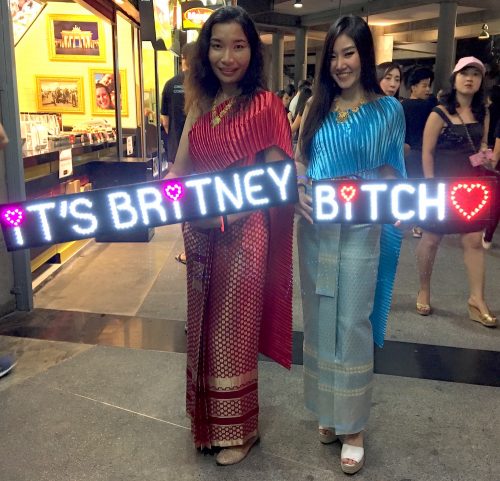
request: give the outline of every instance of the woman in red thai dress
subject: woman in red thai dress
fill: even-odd
[[[195,444],[198,448],[223,448],[217,455],[217,464],[235,464],[243,459],[258,439],[258,389],[257,376],[259,351],[287,367],[291,362],[292,276],[292,247],[293,205],[187,223],[183,229],[187,261],[188,312],[187,317],[187,371],[186,402]],[[185,85],[187,119],[174,165],[169,177],[222,170],[227,168],[281,160],[293,157],[290,128],[280,99],[264,89],[261,43],[255,26],[246,12],[238,7],[223,7],[213,13],[200,32],[195,55]]]

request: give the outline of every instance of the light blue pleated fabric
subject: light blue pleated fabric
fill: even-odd
[[[338,434],[356,433],[364,429],[369,418],[373,376],[373,341],[382,346],[391,299],[401,240],[400,232],[391,226],[323,224],[312,225],[301,218],[297,231],[304,320],[304,390],[306,407],[315,413],[321,425],[334,427]],[[329,114],[313,140],[307,175],[315,180],[339,177],[377,179],[379,166],[390,165],[400,177],[405,177],[403,150],[405,124],[403,111],[398,101],[390,97],[385,97],[364,105],[344,123],[336,123],[336,113]]]
[[[359,112],[351,115],[344,123],[336,123],[336,112],[330,112],[313,140],[307,175],[316,180],[339,177],[354,177],[364,179],[374,179],[378,177],[378,168],[388,164],[402,177],[406,177],[404,162],[404,152],[405,122],[403,109],[399,101],[392,97],[383,97],[377,100],[361,106]],[[388,316],[392,300],[392,294],[402,239],[402,233],[392,225],[384,225],[381,232],[379,262],[374,307],[370,317],[372,323],[374,342],[382,348],[386,329]]]

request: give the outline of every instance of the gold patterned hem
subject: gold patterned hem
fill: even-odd
[[[244,374],[237,376],[230,377],[224,378],[209,376],[207,379],[207,383],[209,388],[221,390],[241,389],[242,388],[253,383],[257,382],[258,376],[258,371],[255,369]]]

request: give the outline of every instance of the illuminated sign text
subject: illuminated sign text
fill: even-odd
[[[144,183],[115,188],[97,190],[0,206],[0,221],[8,251],[92,237],[107,233],[122,232],[241,212],[254,210],[297,202],[297,193],[294,164],[290,160],[256,165],[249,167],[226,170],[209,174],[200,174],[181,178]]]
[[[313,182],[313,218],[315,222],[356,223],[394,223],[398,220],[412,223],[435,222],[468,222],[490,220],[492,206],[500,200],[495,198],[496,180],[490,177],[469,179],[392,179],[368,180],[364,181],[354,180],[325,180]]]

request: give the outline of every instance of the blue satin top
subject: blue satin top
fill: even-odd
[[[399,101],[393,97],[385,96],[361,106],[358,112],[350,114],[346,121],[337,124],[337,112],[330,112],[314,137],[312,142],[307,173],[308,177],[316,180],[336,177],[353,176],[369,179],[378,178],[376,169],[386,164],[390,165],[401,177],[405,177],[404,157],[405,119],[403,109]]]
[[[330,112],[320,128],[313,138],[307,172],[308,177],[317,180],[338,177],[355,177],[365,179],[376,179],[381,175],[377,169],[385,165],[391,166],[397,175],[406,178],[404,159],[405,119],[403,109],[399,101],[393,97],[386,96],[362,105],[357,113],[351,113],[345,122],[337,123],[337,112]],[[380,245],[380,254],[373,310],[370,318],[373,329],[374,342],[379,346],[383,345],[389,311],[391,306],[392,295],[402,239],[402,233],[392,225],[384,225],[381,230]]]

